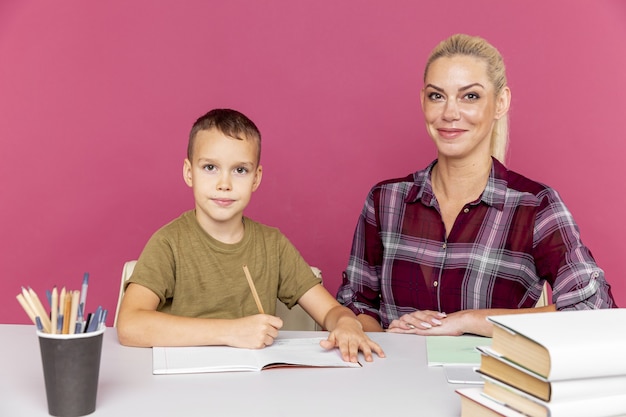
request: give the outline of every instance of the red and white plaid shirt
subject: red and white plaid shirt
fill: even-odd
[[[540,296],[544,281],[550,284],[557,309],[587,309],[616,307],[610,288],[590,252],[583,244],[575,221],[556,191],[509,170],[494,158],[487,186],[479,199],[465,206],[459,214],[447,239],[445,229],[432,188],[430,177],[435,161],[425,169],[403,178],[384,181],[371,188],[355,231],[350,259],[337,295],[338,300],[357,314],[368,314],[375,318],[386,328],[394,319],[418,309],[451,312],[468,309],[533,307]]]

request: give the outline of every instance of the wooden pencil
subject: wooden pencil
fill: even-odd
[[[51,333],[57,333],[58,317],[58,291],[56,285],[53,288],[51,298]]]
[[[45,332],[50,333],[50,318],[39,298],[33,289],[29,287],[28,291],[32,301],[35,311],[36,315],[39,316],[42,323],[43,328]]]
[[[243,269],[246,277],[253,296],[260,314],[264,314],[264,310],[260,300],[253,281],[248,268],[247,265],[243,265]]]
[[[16,296],[18,301],[31,320],[32,320],[33,324],[36,324],[36,315],[31,308],[22,293],[21,293]]]

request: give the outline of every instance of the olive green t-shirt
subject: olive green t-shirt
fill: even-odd
[[[148,288],[161,299],[156,310],[180,316],[231,319],[257,314],[258,310],[243,270],[243,265],[247,265],[259,296],[265,313],[274,315],[277,297],[291,309],[302,295],[321,281],[313,273],[310,267],[296,249],[278,229],[266,226],[244,217],[245,234],[242,240],[235,244],[226,244],[214,239],[201,228],[195,217],[195,210],[190,210],[160,229],[150,238],[138,260],[133,273],[127,284],[133,282]]]

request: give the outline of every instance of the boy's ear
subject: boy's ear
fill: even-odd
[[[252,188],[252,190],[253,192],[257,190],[261,182],[262,176],[262,167],[263,166],[259,165],[256,171],[255,176],[254,182]]]
[[[191,163],[188,158],[184,160],[183,169],[183,177],[186,184],[190,187],[192,187],[193,183],[192,174],[192,168]]]

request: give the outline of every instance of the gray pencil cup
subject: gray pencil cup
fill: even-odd
[[[39,340],[49,414],[53,416],[66,417],[76,417],[85,415],[95,412],[97,394],[103,335],[105,328],[93,332],[76,334],[52,334],[41,332],[37,332]]]

